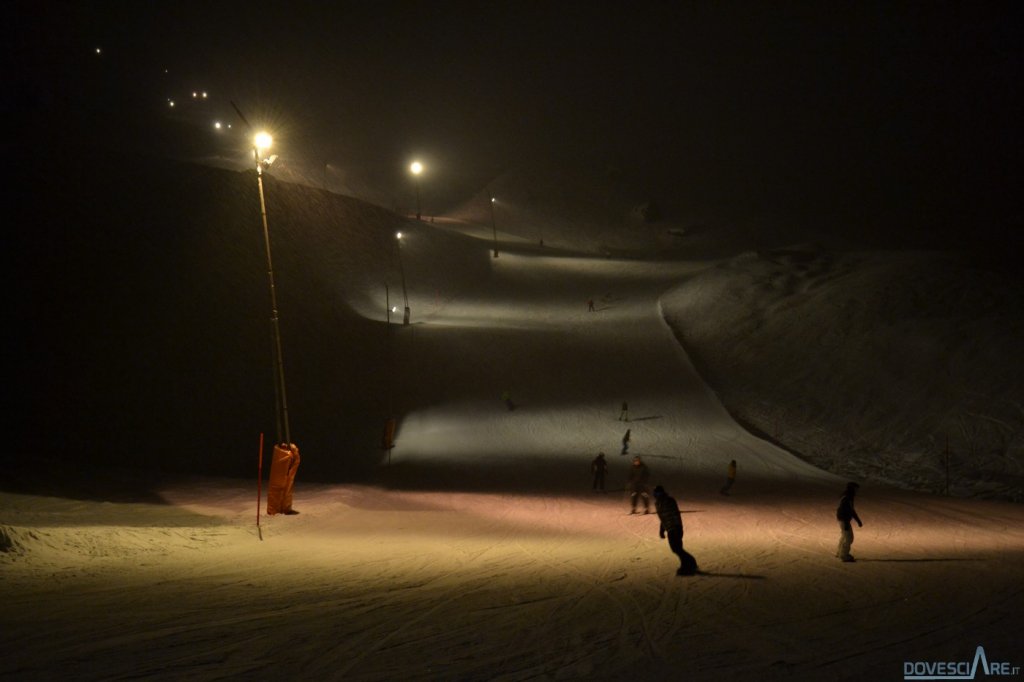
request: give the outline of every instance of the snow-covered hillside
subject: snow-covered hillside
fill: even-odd
[[[989,254],[897,252],[836,253],[806,245],[740,254],[690,279],[664,298],[665,315],[734,416],[822,468],[851,477],[883,481],[903,487],[943,493],[948,485],[950,494],[1024,499],[1024,364],[1019,353],[1024,344],[1024,283],[1006,261]]]

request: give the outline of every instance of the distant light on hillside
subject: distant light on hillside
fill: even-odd
[[[213,123],[214,127],[214,128],[218,130],[222,129],[222,123],[218,121],[217,121]]]

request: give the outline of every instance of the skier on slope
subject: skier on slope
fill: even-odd
[[[851,521],[855,520],[860,528],[863,525],[854,507],[854,498],[859,487],[858,483],[850,482],[847,486],[836,511],[836,516],[841,532],[836,556],[844,562],[855,562],[854,557],[849,553],[854,539],[854,535]]]
[[[681,515],[676,500],[672,497],[659,485],[654,488],[655,505],[660,521],[659,537],[663,539],[667,538],[670,550],[680,558],[680,565],[676,575],[693,575],[697,570],[695,558],[683,549],[683,540],[684,530]]]
[[[727,477],[726,482],[720,490],[721,495],[728,495],[731,488],[735,482],[737,471],[736,459],[732,459],[727,468]]]
[[[631,514],[637,513],[637,504],[638,498],[642,498],[644,507],[644,513],[649,514],[649,498],[647,490],[647,485],[650,474],[649,470],[646,465],[642,462],[640,456],[635,456],[631,465],[627,488],[630,492],[631,510]]]
[[[592,462],[593,486],[593,490],[605,492],[605,477],[608,467],[604,452],[600,452]]]

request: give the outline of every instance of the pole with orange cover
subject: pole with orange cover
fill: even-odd
[[[276,290],[263,177],[277,156],[273,155],[266,157],[264,153],[272,144],[272,137],[265,132],[252,135],[253,148],[262,228],[265,250],[271,309],[271,328],[273,336],[274,356],[275,416],[277,420],[277,442],[273,451],[268,489],[267,515],[296,513],[292,508],[292,491],[299,460],[298,448],[290,439],[289,416]],[[239,117],[251,133],[256,133],[233,100],[232,105]]]
[[[300,462],[299,447],[294,444],[279,443],[274,445],[272,457],[268,488],[267,515],[275,515],[279,513],[288,514],[294,514],[299,513],[293,509],[293,490],[296,473]]]

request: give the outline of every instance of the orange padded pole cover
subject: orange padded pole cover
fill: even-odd
[[[298,446],[293,443],[289,444],[281,444],[274,445],[268,485],[267,515],[292,512],[292,496],[295,478],[300,459]]]

